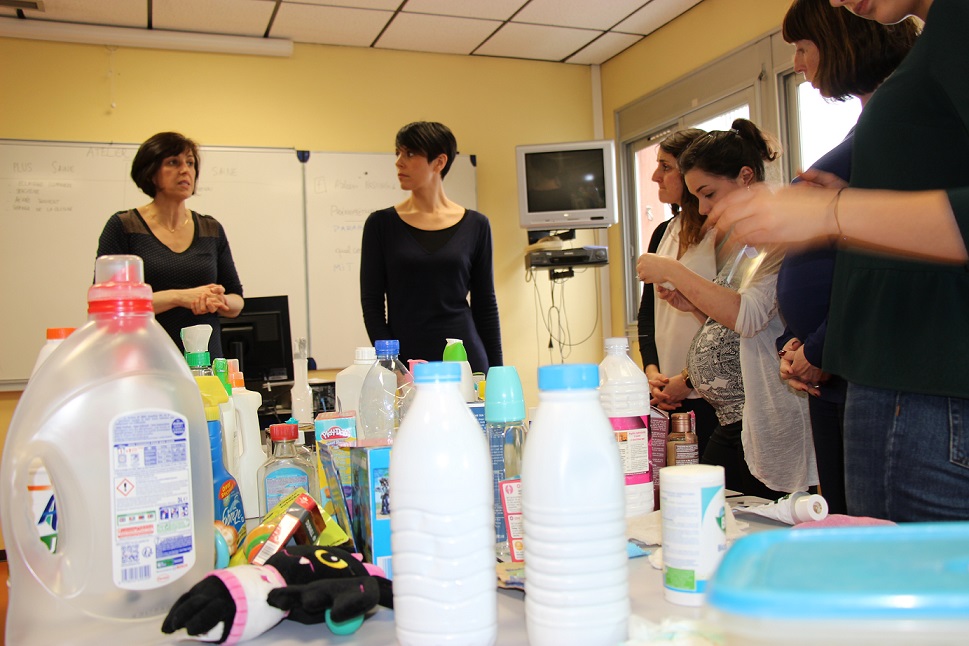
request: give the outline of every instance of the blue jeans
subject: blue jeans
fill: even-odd
[[[851,383],[848,387],[845,415],[844,437],[846,498],[849,513],[856,516],[869,516],[899,521],[969,520],[969,400],[879,389]]]

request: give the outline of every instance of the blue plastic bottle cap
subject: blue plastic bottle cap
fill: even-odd
[[[416,383],[457,382],[461,381],[461,367],[459,363],[453,362],[427,362],[414,365],[413,379]]]
[[[594,364],[560,364],[539,367],[538,374],[538,385],[540,390],[547,391],[585,389],[596,389],[599,385],[599,379],[598,366]]]
[[[516,369],[512,366],[491,366],[487,374],[487,388],[485,398],[485,416],[486,422],[506,422],[521,421],[525,419],[525,406],[522,385]]]
[[[375,340],[375,351],[377,356],[395,355],[399,354],[399,340],[393,339],[395,340]]]

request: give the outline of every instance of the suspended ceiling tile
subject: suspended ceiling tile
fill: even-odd
[[[117,26],[146,28],[148,24],[147,0],[44,0],[44,11],[24,10],[25,17],[54,21],[92,24],[106,26]]]
[[[399,13],[375,45],[380,48],[468,55],[503,23],[499,21],[406,13]]]
[[[516,22],[605,30],[620,22],[641,8],[647,0],[532,0],[512,19]]]
[[[267,29],[275,4],[264,0],[153,0],[153,27],[158,29],[262,37]]]
[[[698,4],[702,0],[653,0],[641,9],[615,27],[615,31],[643,35],[647,35],[651,33]]]
[[[591,65],[601,64],[628,48],[640,40],[642,36],[630,34],[620,34],[612,32],[607,32],[584,48],[575,55],[567,59],[567,63]]]
[[[560,27],[512,23],[507,23],[492,37],[473,53],[474,54],[554,61],[560,61],[583,47],[598,36],[601,32]]]
[[[407,0],[283,0],[284,3],[322,5],[336,7],[363,9],[372,9],[390,11],[395,11]]]
[[[527,0],[408,0],[403,11],[410,13],[419,13],[499,20],[507,20],[524,5],[527,4]]]
[[[289,38],[297,42],[365,47],[369,47],[394,14],[389,11],[344,8],[288,3],[281,4],[269,36]]]

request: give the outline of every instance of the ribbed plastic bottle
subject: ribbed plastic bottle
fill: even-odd
[[[335,383],[336,406],[338,411],[342,412],[357,411],[363,381],[376,360],[376,354],[373,346],[362,346],[355,349],[353,364],[343,369],[336,375]]]
[[[529,431],[523,458],[522,485],[526,585],[525,606],[527,637],[532,646],[611,645],[626,642],[630,612],[623,475],[611,425],[602,408],[597,390],[599,379],[597,366],[593,364],[545,365],[538,370],[539,403]]]
[[[489,443],[492,462],[494,506],[494,522],[496,538],[496,555],[499,560],[508,561],[511,555],[501,502],[500,484],[502,480],[518,478],[521,474],[521,462],[525,438],[525,405],[520,378],[514,366],[493,366],[488,371],[485,404],[486,433]]]
[[[88,292],[89,322],[74,332],[27,385],[11,421],[0,469],[0,514],[9,566],[10,593],[6,627],[6,644],[40,644],[149,643],[159,638],[159,625],[174,602],[210,570],[214,562],[212,483],[205,418],[198,389],[175,344],[153,318],[151,288],[143,282],[143,261],[135,256],[105,256],[97,259],[94,284]],[[32,463],[45,467],[57,492],[59,541],[54,554],[38,538],[29,511],[27,480]],[[178,512],[180,523],[162,522],[161,513]]]
[[[654,490],[652,478],[649,421],[651,392],[647,376],[628,355],[628,340],[623,337],[605,338],[605,356],[599,367],[601,380],[599,389],[602,406],[611,423],[619,449],[625,480],[626,517],[631,518],[651,513],[654,509]]]
[[[400,428],[390,457],[391,534],[396,636],[402,646],[435,644],[492,645],[497,639],[497,606],[494,544],[492,478],[488,446],[479,425],[459,391],[460,367],[448,362],[431,362],[415,366],[416,397]]]
[[[399,340],[377,340],[375,344],[376,360],[363,381],[357,413],[357,446],[384,446],[392,444],[397,430],[413,399],[413,379],[411,374],[399,359]]]
[[[259,518],[258,470],[266,461],[268,457],[263,444],[258,414],[258,410],[262,403],[262,398],[260,394],[245,388],[244,375],[237,370],[238,366],[237,360],[230,360],[230,377],[233,386],[232,396],[239,419],[240,438],[237,479],[242,496],[244,510],[247,518]],[[231,365],[235,361],[235,366]]]

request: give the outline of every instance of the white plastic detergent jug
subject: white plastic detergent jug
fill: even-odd
[[[154,643],[162,640],[161,621],[176,599],[212,569],[214,561],[212,482],[205,417],[199,390],[176,346],[153,317],[151,288],[143,282],[143,261],[135,256],[103,256],[96,261],[95,283],[88,292],[89,322],[71,335],[28,383],[11,422],[0,468],[0,512],[9,566],[10,591],[5,640],[10,644],[54,644]],[[36,466],[45,468],[57,493],[58,541],[53,552],[38,538],[27,490],[29,472]]]

